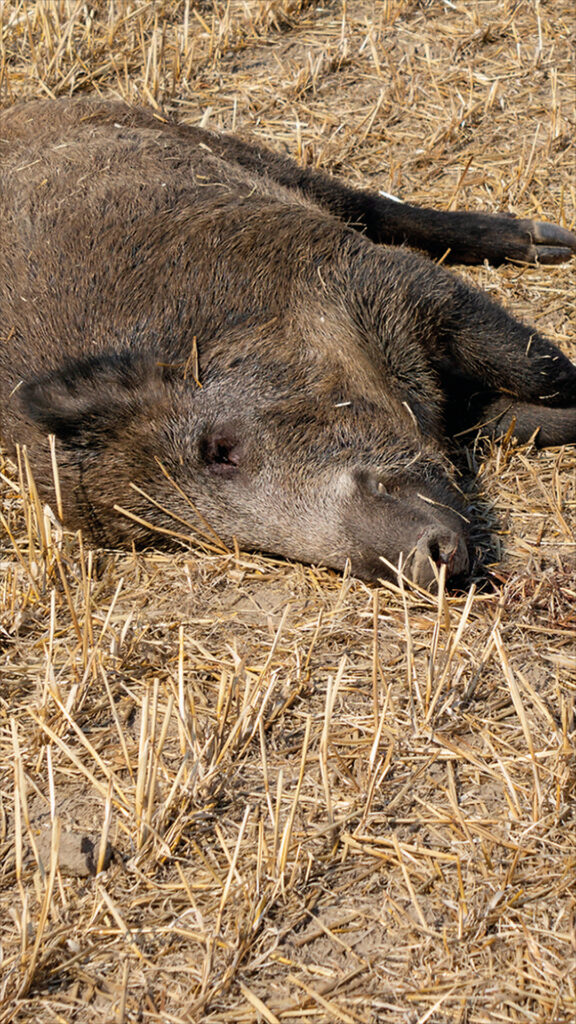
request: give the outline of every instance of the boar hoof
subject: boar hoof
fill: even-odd
[[[552,265],[568,261],[576,252],[576,236],[573,232],[554,224],[527,220],[520,222],[527,232],[531,242],[527,247],[524,258],[529,262],[538,262],[542,264]]]

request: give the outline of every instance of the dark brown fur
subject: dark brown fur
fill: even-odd
[[[207,521],[225,541],[342,568],[349,558],[354,572],[375,579],[403,555],[408,573],[422,584],[432,581],[434,561],[456,575],[468,567],[465,519],[442,449],[448,436],[485,418],[505,430],[514,419],[520,439],[537,432],[539,444],[576,442],[576,369],[551,343],[440,267],[407,250],[373,243],[405,241],[470,262],[486,257],[564,260],[576,246],[574,235],[554,226],[480,215],[423,210],[360,192],[240,140],[174,124],[117,103],[94,100],[23,104],[0,115],[0,430],[8,444],[26,443],[41,491],[54,500],[47,434],[56,435],[65,520],[98,543],[147,542],[185,522]]]

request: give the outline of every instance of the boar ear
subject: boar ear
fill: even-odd
[[[18,390],[18,398],[27,417],[46,433],[52,433],[63,442],[76,445],[97,446],[126,426],[127,422],[159,402],[164,389],[160,370],[149,356],[110,352],[96,356],[67,362],[44,377],[23,383]]]
[[[210,471],[219,476],[229,477],[235,474],[241,467],[244,455],[244,447],[240,437],[240,432],[233,424],[216,425],[201,441],[201,456]]]

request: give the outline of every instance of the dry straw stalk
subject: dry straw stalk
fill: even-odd
[[[25,456],[0,466],[0,872],[0,1024],[208,1022],[352,1022],[356,1024],[572,1024],[576,1018],[576,834],[574,741],[576,680],[576,453],[572,447],[538,453],[509,443],[480,447],[471,442],[465,457],[477,483],[468,492],[480,525],[476,538],[489,581],[479,573],[466,594],[429,596],[393,583],[377,591],[345,576],[222,549],[209,533],[172,552],[88,552],[81,539],[61,532],[40,504]],[[0,0],[0,102],[92,92],[165,108],[192,123],[256,134],[263,142],[354,180],[436,206],[502,209],[574,224],[573,4],[495,0],[332,2],[229,0]],[[574,268],[509,268],[468,270],[467,275],[576,356]]]

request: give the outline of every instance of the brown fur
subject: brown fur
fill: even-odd
[[[465,520],[442,449],[448,435],[484,416],[506,428],[514,417],[520,438],[539,430],[540,443],[576,442],[576,369],[552,344],[444,270],[412,252],[373,243],[406,239],[435,252],[448,246],[463,259],[518,255],[566,259],[576,239],[560,228],[475,215],[422,211],[358,191],[239,140],[173,124],[122,104],[93,101],[32,102],[0,115],[0,429],[8,444],[26,443],[43,494],[53,500],[47,434],[56,434],[65,519],[98,543],[144,542],[200,514],[225,541],[342,568],[349,559],[355,572],[374,579],[403,556],[410,575],[424,584],[433,578],[432,560],[456,574],[468,568]],[[150,525],[139,525],[115,508],[127,509]]]

